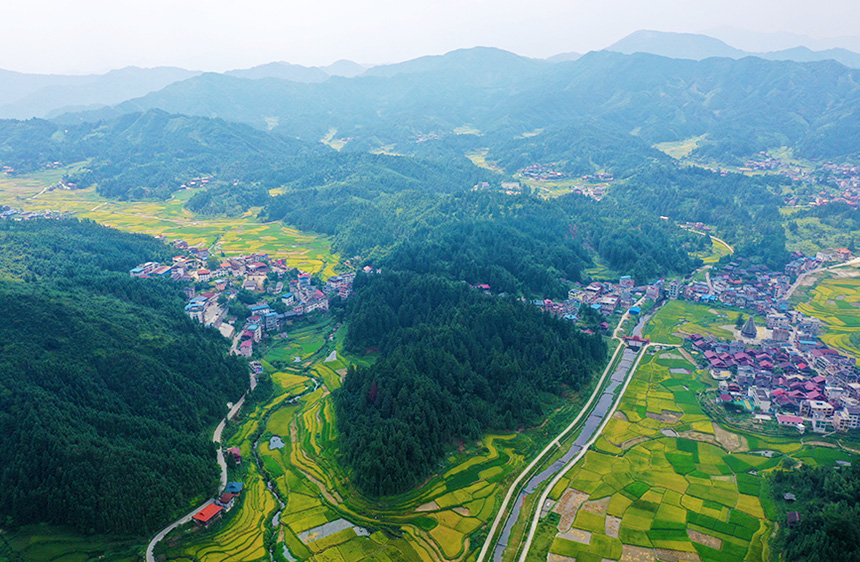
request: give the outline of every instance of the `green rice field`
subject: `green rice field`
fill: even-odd
[[[769,559],[767,540],[773,529],[774,507],[760,474],[777,467],[785,453],[802,462],[832,464],[838,459],[850,459],[848,452],[810,447],[788,441],[730,432],[712,422],[699,406],[697,394],[710,387],[711,381],[673,349],[644,359],[622,398],[620,406],[592,450],[556,484],[551,492],[552,516],[543,519],[528,559],[538,561],[574,558],[579,562],[601,562],[605,560],[683,560],[709,562],[763,562]],[[762,448],[779,452],[772,459],[752,453]]]

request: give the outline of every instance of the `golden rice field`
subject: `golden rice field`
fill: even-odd
[[[302,560],[350,562],[367,559],[396,562],[421,562],[464,560],[474,555],[481,541],[477,540],[499,506],[507,482],[524,464],[524,454],[519,451],[527,441],[521,435],[487,435],[482,442],[452,452],[446,463],[447,468],[410,493],[379,499],[363,497],[349,485],[349,478],[337,461],[338,441],[332,390],[336,390],[348,365],[368,361],[345,354],[338,346],[343,332],[330,339],[334,326],[328,321],[293,331],[287,341],[276,344],[263,362],[265,372],[279,389],[277,395],[248,414],[227,443],[238,447],[250,457],[253,441],[259,439],[258,451],[264,472],[285,504],[273,533],[276,551],[285,548],[294,557]],[[187,544],[170,552],[174,557],[209,559],[226,553],[223,543],[248,549],[247,560],[257,555],[247,545],[234,545],[234,535],[249,524],[265,527],[254,508],[251,516],[242,515],[215,536],[201,535],[188,539]],[[311,377],[320,382],[319,388],[291,402],[285,399],[288,394],[301,393]],[[265,491],[261,474],[255,469],[245,473],[246,487],[255,481]],[[329,534],[319,530],[322,525],[346,523],[347,528]],[[284,447],[270,449],[272,435],[280,438]],[[338,349],[335,360],[326,361],[332,349]],[[265,520],[270,522],[273,511]]]
[[[819,281],[817,285],[808,292],[808,301],[797,304],[796,308],[803,313],[817,318],[826,324],[826,332],[821,336],[821,340],[828,345],[842,350],[860,360],[860,276],[844,277],[845,273],[837,275],[831,274]],[[859,275],[856,269],[845,269],[848,274]]]
[[[547,553],[575,558],[584,562],[640,558],[666,560],[763,561],[764,545],[761,539],[769,524],[760,522],[764,518],[760,482],[746,473],[752,466],[762,470],[771,459],[739,453],[740,447],[716,429],[698,405],[696,393],[705,387],[694,365],[672,353],[644,359],[622,398],[618,413],[612,418],[592,451],[554,486],[550,497],[554,500],[553,515],[542,522],[542,537],[531,557],[546,559]],[[692,374],[674,374],[669,369],[688,369]]]
[[[265,522],[276,508],[275,498],[268,492],[262,479],[253,477],[255,472],[254,468],[250,466],[243,491],[242,503],[225,515],[226,523],[223,529],[212,535],[199,537],[185,547],[169,554],[168,560],[186,558],[203,562],[219,562],[231,560],[241,560],[245,561],[268,560],[268,554],[264,545]]]
[[[320,273],[325,277],[335,275],[334,267],[339,259],[331,253],[330,243],[325,237],[303,233],[277,222],[263,223],[256,218],[257,209],[252,209],[240,217],[210,217],[198,216],[185,209],[184,205],[193,194],[193,190],[181,191],[165,202],[128,202],[104,198],[98,195],[93,188],[70,191],[63,190],[45,191],[47,187],[56,183],[68,169],[47,171],[20,178],[0,177],[0,203],[30,211],[52,210],[65,212],[123,230],[163,236],[170,241],[182,239],[190,245],[213,246],[228,255],[255,253],[267,253],[274,257],[286,259],[289,265],[314,273]]]

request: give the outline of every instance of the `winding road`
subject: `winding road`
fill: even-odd
[[[177,527],[188,522],[210,502],[208,501],[196,509],[175,521],[157,533],[148,544],[146,552],[146,562],[155,562],[154,551],[157,544],[166,536]],[[233,418],[243,405],[245,400],[245,394],[230,408],[225,418],[219,423],[214,432],[212,441],[220,445],[221,441],[221,437],[227,421]],[[221,471],[220,480],[219,494],[226,488],[227,482],[227,467],[221,446],[217,447],[217,461]]]

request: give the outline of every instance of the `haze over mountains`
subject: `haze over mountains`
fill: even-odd
[[[147,69],[128,67],[103,74],[78,76],[29,74],[0,70],[0,118],[24,119],[33,117],[53,118],[65,113],[85,111],[120,104],[128,100],[134,100],[187,80],[200,77],[202,72],[169,67],[159,67]],[[760,39],[757,44],[787,45],[794,41],[795,47],[767,52],[753,52],[736,48],[721,40],[704,35],[650,31],[643,30],[634,33],[609,46],[606,50],[628,54],[647,53],[671,58],[701,60],[714,57],[738,59],[750,56],[772,60],[803,62],[834,60],[850,68],[860,68],[860,54],[843,48],[830,48],[816,51],[795,42],[810,41],[809,45],[826,45],[838,43],[814,43],[813,39],[791,36]],[[438,71],[444,64],[447,71],[457,71],[450,67],[453,59],[440,56],[427,56],[400,63],[370,67],[347,60],[341,60],[325,67],[309,67],[280,61],[224,72],[222,76],[253,80],[278,79],[300,84],[322,84],[332,78],[377,77],[391,77],[397,74]],[[552,64],[567,63],[580,59],[580,53],[562,53],[541,61],[507,53],[507,59],[512,65],[496,76],[509,79],[513,70],[529,73],[547,69]],[[716,30],[720,33],[732,35],[749,44],[754,41],[736,30]],[[470,70],[476,68],[477,59],[471,62],[462,54],[457,63]],[[479,50],[463,49],[457,52],[483,52]],[[850,37],[838,44],[851,45]],[[185,89],[188,94],[194,88],[187,84]]]
[[[826,60],[834,60],[851,68],[860,68],[860,54],[841,48],[834,48],[818,51],[802,46],[767,52],[751,52],[738,49],[718,39],[706,35],[640,30],[609,46],[606,50],[628,54],[643,52],[673,58],[700,60],[713,57],[723,57],[736,59],[752,56],[772,60],[786,60],[798,62],[808,62]]]

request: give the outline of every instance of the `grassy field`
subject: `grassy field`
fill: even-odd
[[[860,270],[853,268],[841,268],[827,274],[812,288],[801,295],[802,301],[796,305],[797,309],[805,314],[818,318],[826,324],[826,332],[821,336],[821,340],[828,345],[842,350],[860,360]]]
[[[488,149],[483,149],[471,152],[464,155],[476,166],[496,172],[503,173],[504,170],[494,163],[487,160],[486,158],[489,151]]]
[[[699,560],[705,562],[763,562],[768,559],[767,540],[773,527],[767,520],[775,516],[774,508],[760,474],[779,465],[782,456],[766,457],[751,452],[760,449],[779,450],[803,462],[833,464],[836,459],[850,459],[847,453],[830,449],[825,456],[817,449],[783,441],[732,433],[712,423],[699,406],[697,394],[711,386],[709,378],[674,350],[645,358],[623,396],[620,407],[593,448],[551,491],[555,516],[543,519],[529,560],[544,562],[549,554],[575,558],[579,562],[600,562],[604,560]]]
[[[43,191],[48,187],[57,183],[68,168],[42,172],[21,178],[0,177],[0,203],[29,211],[50,210],[67,212],[79,217],[91,219],[106,225],[128,231],[165,236],[168,241],[182,239],[192,245],[214,246],[227,255],[245,254],[254,252],[267,253],[274,257],[285,258],[290,265],[314,273],[320,273],[325,277],[335,274],[334,267],[338,260],[331,252],[329,241],[324,237],[302,233],[278,223],[262,223],[255,216],[259,209],[249,210],[243,217],[199,217],[185,209],[184,205],[193,194],[193,190],[180,191],[166,202],[126,202],[104,198],[95,193],[94,188],[71,191],[61,190]]]
[[[699,147],[705,137],[704,135],[679,141],[659,143],[652,147],[675,159],[680,160],[685,158],[691,154],[695,149]]]
[[[650,321],[643,332],[645,337],[650,337],[652,341],[660,343],[677,344],[682,343],[684,337],[695,333],[706,334],[725,340],[731,340],[733,336],[730,330],[734,328],[735,322],[738,312],[721,308],[716,308],[685,301],[670,301],[665,304]],[[758,326],[763,326],[765,321],[763,317],[756,316],[755,320]],[[748,313],[743,313],[746,318]]]

